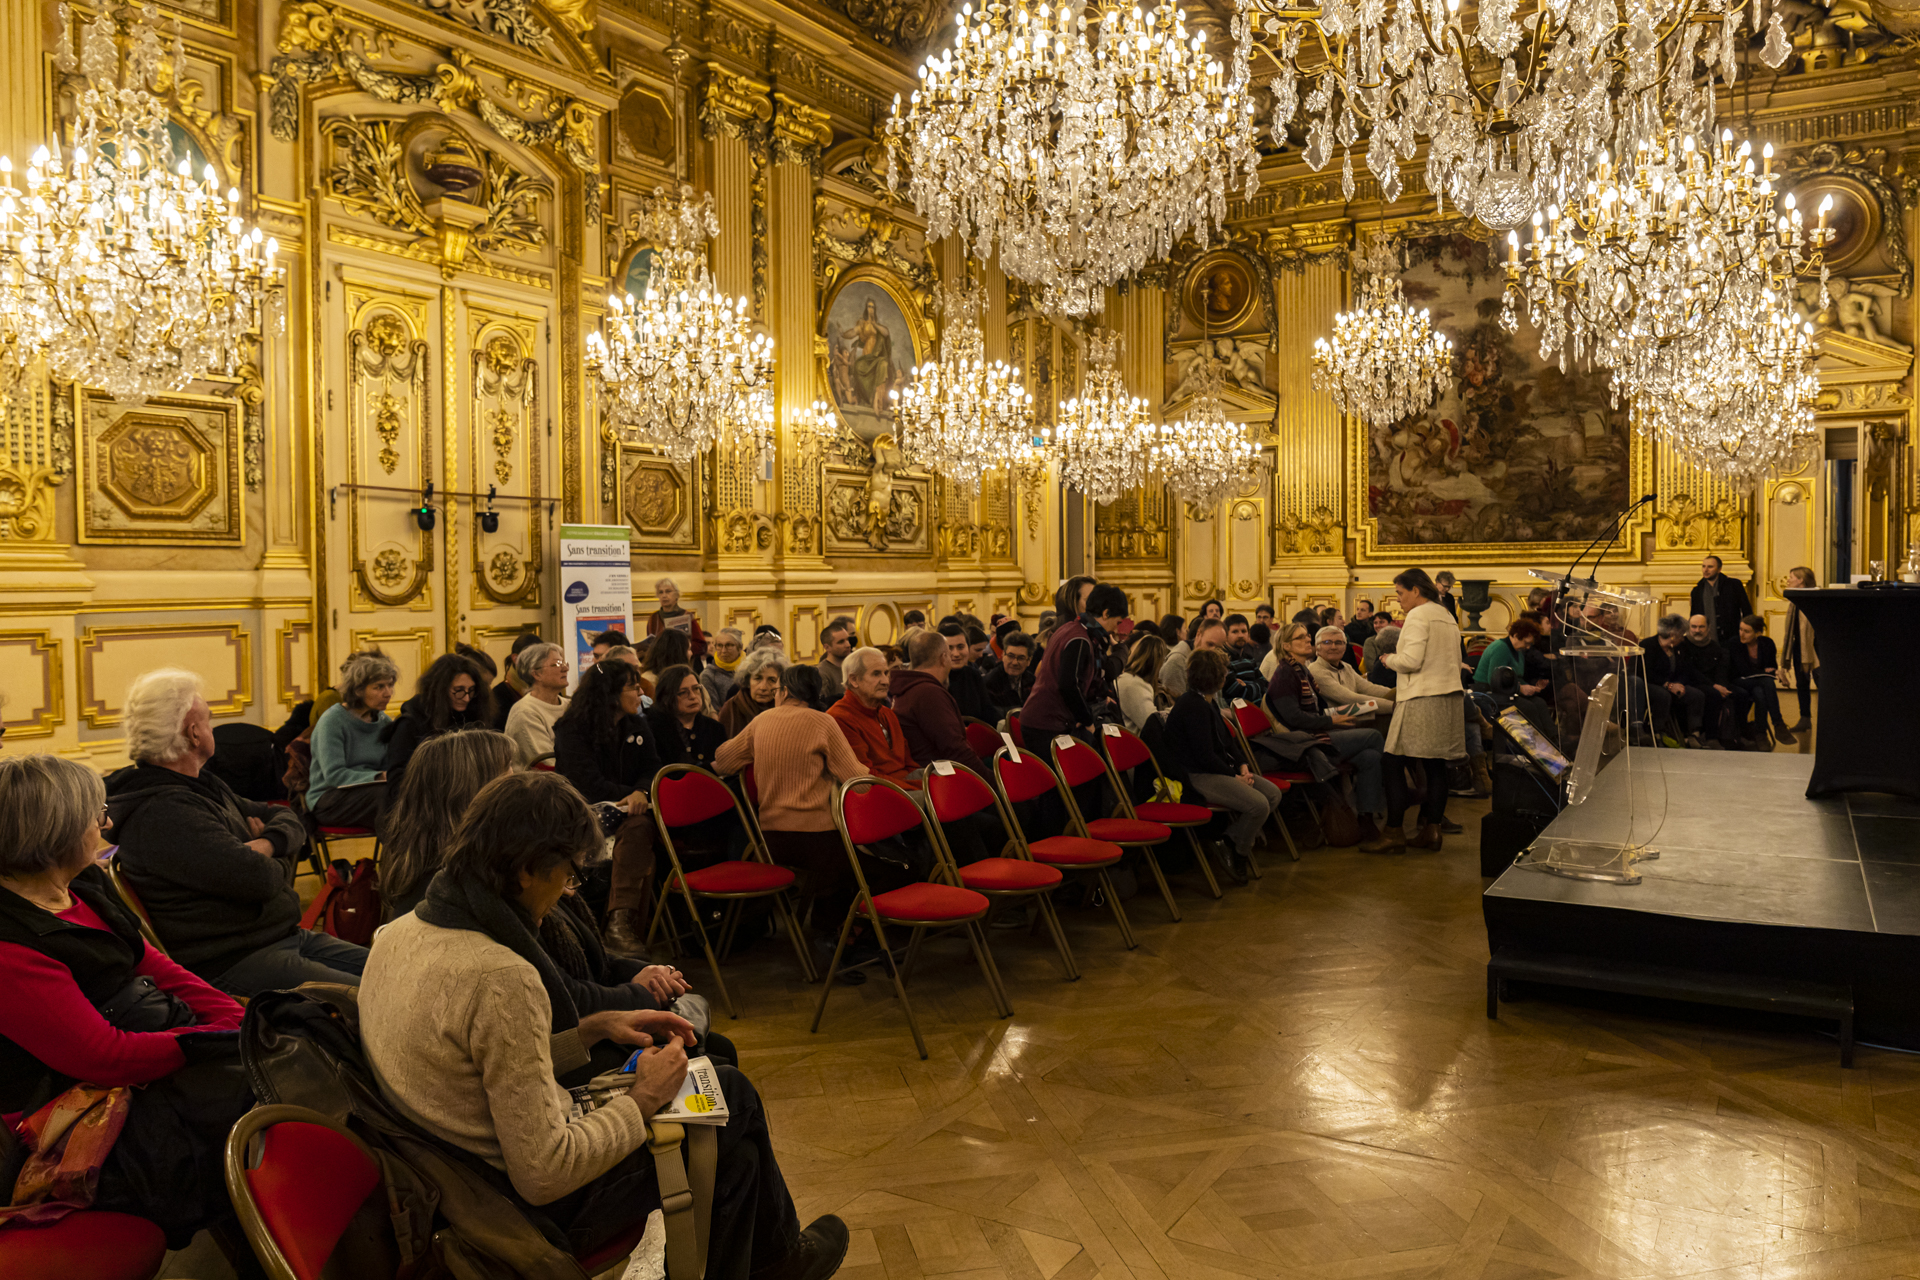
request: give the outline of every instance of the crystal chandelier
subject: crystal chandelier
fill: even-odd
[[[979,13],[963,4],[951,47],[919,68],[920,86],[904,106],[898,97],[887,126],[889,188],[899,190],[901,152],[907,157],[906,192],[928,223],[929,241],[957,233],[983,261],[997,252],[1007,274],[1039,287],[1044,309],[1073,316],[1101,311],[1106,287],[1168,253],[1190,231],[1204,250],[1212,227],[1224,228],[1230,186],[1237,182],[1249,199],[1259,185],[1249,70],[1249,0],[1236,0],[1228,64],[1209,57],[1204,32],[1188,35],[1183,12],[1167,0],[1150,13],[1107,0],[1059,7],[990,0]]]
[[[602,331],[587,338],[587,366],[598,374],[608,397],[608,416],[615,433],[630,442],[655,446],[677,462],[685,462],[715,446],[739,444],[756,453],[773,439],[772,338],[756,332],[746,313],[747,298],[728,298],[712,284],[700,245],[720,231],[711,194],[698,198],[691,187],[682,186],[677,197],[658,186],[644,208],[638,233],[657,247],[645,298],[610,294]]]
[[[1399,249],[1384,235],[1377,235],[1352,257],[1352,275],[1363,276],[1358,308],[1336,314],[1332,340],[1316,339],[1313,357],[1312,387],[1327,392],[1338,407],[1372,426],[1386,425],[1426,409],[1452,382],[1451,344],[1446,335],[1432,328],[1428,309],[1415,312],[1405,298],[1399,275],[1401,268]]]
[[[1218,508],[1221,502],[1253,482],[1262,470],[1259,447],[1250,439],[1247,425],[1229,421],[1224,401],[1224,377],[1220,361],[1209,353],[1199,360],[1188,381],[1198,386],[1182,420],[1162,426],[1149,465],[1178,499],[1190,503],[1203,518]]]
[[[212,376],[237,376],[264,327],[282,323],[285,270],[274,265],[278,243],[241,223],[236,188],[221,196],[212,166],[195,182],[187,159],[176,160],[167,107],[149,86],[169,80],[185,62],[178,34],[169,55],[156,32],[128,8],[83,25],[78,58],[69,44],[72,18],[62,3],[56,66],[83,76],[70,148],[43,147],[35,153],[18,188],[10,160],[0,157],[0,391],[10,387],[39,359],[55,380],[99,388],[122,402],[137,403]],[[115,41],[124,27],[125,56]]]
[[[1611,369],[1614,401],[1654,392],[1672,377],[1662,372],[1669,348],[1726,331],[1745,344],[1758,340],[1753,328],[1768,322],[1771,309],[1759,303],[1766,294],[1785,298],[1797,276],[1817,271],[1825,289],[1826,269],[1820,251],[1830,199],[1821,205],[1817,230],[1809,237],[1789,194],[1777,211],[1771,144],[1762,149],[1762,168],[1756,172],[1748,142],[1735,147],[1730,132],[1723,132],[1717,145],[1701,150],[1690,136],[1661,135],[1638,146],[1631,164],[1616,168],[1602,151],[1580,201],[1535,214],[1524,260],[1519,232],[1508,232],[1507,289],[1500,322],[1510,333],[1517,328],[1516,304],[1524,299],[1528,321],[1540,332],[1543,357],[1558,352],[1563,371],[1578,361]]]
[[[1441,200],[1495,228],[1513,227],[1550,202],[1563,203],[1584,186],[1589,158],[1604,145],[1628,155],[1670,120],[1684,133],[1710,133],[1715,119],[1715,79],[1730,89],[1738,75],[1746,25],[1768,30],[1761,60],[1778,69],[1791,53],[1778,0],[1769,20],[1763,0],[1640,0],[1621,7],[1612,0],[1568,0],[1526,7],[1514,0],[1379,3],[1375,0],[1330,0],[1311,7],[1297,0],[1254,0],[1267,55],[1275,62],[1273,137],[1285,146],[1287,124],[1305,116],[1305,163],[1319,171],[1341,152],[1343,194],[1354,199],[1353,148],[1367,132],[1365,161],[1389,203],[1401,195],[1400,162],[1414,158],[1420,137],[1427,139],[1426,186]]]
[[[998,361],[986,362],[980,321],[985,299],[976,285],[947,290],[944,303],[947,325],[941,337],[939,359],[919,366],[910,385],[894,394],[902,448],[910,462],[943,475],[963,498],[975,493],[984,473],[1010,468],[1030,452],[1033,433],[1032,395],[1024,389],[1020,370]]]
[[[1091,336],[1080,395],[1059,405],[1054,427],[1042,433],[1059,465],[1061,479],[1102,504],[1112,503],[1127,491],[1146,483],[1161,430],[1149,420],[1145,399],[1128,395],[1117,366],[1121,344],[1118,333],[1097,331]]]

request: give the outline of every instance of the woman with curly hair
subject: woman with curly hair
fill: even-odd
[[[418,679],[413,696],[405,702],[390,731],[384,762],[389,796],[395,795],[414,753],[427,740],[453,730],[492,726],[491,681],[486,671],[470,657],[456,652],[439,656]]]
[[[644,932],[649,918],[655,855],[655,828],[650,815],[648,790],[661,765],[650,725],[641,712],[642,689],[640,671],[626,662],[601,662],[583,674],[572,698],[554,726],[555,768],[590,802],[611,802],[627,814],[613,837],[612,881],[605,935],[608,949],[623,954],[642,955]]]

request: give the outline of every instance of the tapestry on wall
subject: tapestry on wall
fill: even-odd
[[[1584,542],[1603,532],[1627,503],[1631,449],[1628,412],[1610,404],[1606,371],[1562,370],[1539,355],[1537,334],[1524,320],[1511,336],[1499,324],[1505,273],[1489,261],[1487,245],[1464,235],[1436,235],[1408,239],[1403,284],[1410,304],[1430,311],[1433,324],[1453,341],[1456,381],[1428,410],[1390,425],[1370,427],[1367,475],[1369,513],[1376,523],[1378,544]]]

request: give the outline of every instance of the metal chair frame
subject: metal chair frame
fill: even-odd
[[[1089,825],[1080,809],[1062,759],[1063,753],[1077,749],[1086,751],[1115,791],[1117,802],[1129,820],[1144,821],[1135,815],[1123,784],[1104,753],[1095,751],[1082,741],[1069,735],[1059,735],[1050,745],[1060,793],[1072,819],[1086,838],[1105,838],[1092,836]],[[1171,838],[1173,828],[1163,823],[1149,823],[1159,827],[1164,834],[1150,840],[1114,840],[1110,842],[1124,847],[1140,850],[1175,923],[1183,918],[1153,849]],[[1067,746],[1061,746],[1061,737],[1067,740]],[[1093,781],[1091,775],[1082,781]]]
[[[1252,769],[1277,785],[1285,784],[1288,791],[1303,783],[1310,784],[1315,781],[1310,774],[1300,771],[1286,771],[1276,774],[1266,773],[1260,770],[1257,757],[1241,722],[1239,713],[1243,710],[1256,712],[1265,719],[1267,727],[1272,727],[1273,721],[1263,707],[1256,704],[1245,704],[1245,706],[1223,710],[1222,714]],[[1324,843],[1325,831],[1318,809],[1309,793],[1303,790],[1298,794],[1305,804]],[[1282,818],[1276,813],[1275,819],[1287,843],[1291,860],[1300,861],[1300,850]]]
[[[923,781],[928,808],[935,818],[931,826],[943,870],[952,877],[952,882],[986,896],[989,900],[1033,898],[1055,944],[1069,981],[1077,980],[1080,975],[1052,901],[1052,892],[1065,880],[1058,868],[1036,861],[1018,839],[1010,841],[1015,860],[1028,862],[1056,872],[1052,883],[1025,888],[1001,889],[986,888],[966,882],[967,868],[958,863],[946,834],[946,824],[982,811],[990,805],[994,807],[1006,829],[1011,833],[1014,826],[1002,797],[993,786],[964,766],[954,762],[934,761]],[[937,770],[941,763],[949,764],[960,787],[977,786],[989,802],[964,812],[950,815],[942,812],[936,793]]]
[[[773,866],[772,860],[758,832],[757,825],[749,822],[739,796],[714,773],[697,764],[683,763],[664,766],[654,777],[649,790],[650,807],[671,865],[646,936],[649,948],[660,929],[676,888],[684,900],[722,1002],[731,1018],[740,1016],[720,971],[716,948],[701,919],[698,899],[705,898],[727,903],[718,946],[720,952],[730,948],[740,920],[739,902],[770,896],[790,938],[807,982],[819,980],[787,892],[794,884],[790,870],[787,883],[777,888],[728,893],[697,890],[689,885],[672,835],[676,828],[668,826],[661,805],[661,786],[675,777],[692,774],[707,778],[727,797],[748,838],[747,858],[733,860]],[[667,936],[677,952],[680,935],[669,929]]]
[[[119,899],[136,918],[141,933],[151,947],[163,955],[167,954],[166,948],[160,939],[148,913],[137,893],[121,874],[116,858],[105,863],[106,874]]]
[[[1003,766],[1022,767],[1029,761],[1047,773],[1056,792],[1061,788],[1061,780],[1050,764],[1036,753],[1024,750],[1016,762],[1010,758],[1010,749],[1004,746],[993,756],[996,789],[1004,803],[1003,813],[1009,833],[1023,854],[1037,861],[1045,861],[1036,856],[1019,820],[1014,801],[1007,798]],[[1128,950],[1137,947],[1138,941],[1110,878],[1109,869],[1121,861],[1124,851],[1120,845],[1105,841],[1095,841],[1110,846],[1114,855],[1105,861],[1050,865],[1094,872],[1101,891],[1115,918],[1124,945]],[[1069,809],[1080,829],[1080,838],[1093,839],[1085,834],[1084,823],[1079,823],[1077,811]]]
[[[1112,753],[1115,742],[1135,745],[1144,761],[1152,767],[1161,792],[1171,797],[1169,781],[1154,755],[1142,739],[1121,726],[1103,723],[1100,735],[1101,749],[1110,773],[1119,781],[1120,766]],[[1185,834],[1213,898],[1222,898],[1222,891],[1206,851],[1198,837],[1196,829],[1208,825],[1212,820],[1211,816],[1204,822],[1177,822],[1162,818],[1151,819]],[[1139,816],[1128,790],[1123,787],[1116,788],[1128,816],[1138,820]],[[1187,801],[1216,814],[1226,811],[1208,804],[1202,795],[1195,801]]]
[[[817,1032],[854,924],[863,918],[872,926],[880,952],[875,961],[864,961],[855,968],[882,961],[888,969],[922,1061],[929,1055],[906,991],[906,975],[927,931],[961,929],[967,937],[1001,1018],[1013,1014],[980,924],[992,906],[982,894],[981,901],[987,905],[963,917],[943,919],[888,918],[893,923],[911,930],[906,960],[896,964],[885,931],[885,923],[867,883],[846,818],[846,799],[851,792],[882,788],[898,794],[915,816],[918,827],[932,826],[911,793],[887,779],[869,776],[836,785],[832,810],[856,881],[856,896],[842,924],[833,956],[825,973],[810,1032]],[[940,887],[970,893],[943,883]],[[910,827],[901,827],[895,834],[904,834]]]

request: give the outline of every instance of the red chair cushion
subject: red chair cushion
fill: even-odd
[[[786,888],[795,881],[795,872],[788,868],[749,861],[727,861],[687,873],[685,878],[689,888],[697,894],[731,894],[764,893]]]
[[[1124,855],[1121,847],[1110,842],[1074,836],[1057,836],[1045,838],[1029,845],[1030,852],[1039,861],[1055,865],[1094,865],[1115,862]]]
[[[1171,837],[1171,829],[1159,822],[1120,818],[1103,818],[1087,823],[1088,835],[1096,840],[1103,840],[1121,844],[1148,844],[1164,842]]]
[[[920,825],[923,815],[917,804],[899,791],[884,785],[870,784],[863,788],[858,781],[844,792],[843,809],[847,833],[855,845],[873,844],[914,829]]]
[[[1235,716],[1242,733],[1250,738],[1273,728],[1273,722],[1263,707],[1255,704],[1231,708],[1231,713]]]
[[[1171,825],[1201,824],[1210,821],[1213,811],[1206,806],[1172,802],[1150,801],[1134,805],[1136,816],[1143,820]]]
[[[873,904],[882,920],[929,921],[961,920],[987,912],[990,904],[982,895],[971,890],[942,884],[918,883],[873,896]]]
[[[1284,790],[1292,785],[1312,783],[1314,779],[1311,774],[1303,772],[1288,771],[1269,772],[1262,775],[1265,779]]]
[[[924,784],[936,821],[950,823],[994,806],[994,798],[986,783],[969,769],[956,765],[948,775],[931,768],[924,776]]]
[[[319,830],[323,836],[335,838],[369,838],[375,835],[374,829],[354,826],[333,826],[321,825]]]
[[[1116,769],[1126,771],[1149,762],[1152,757],[1143,741],[1135,735],[1123,729],[1116,733],[1109,731],[1118,726],[1103,726],[1101,739],[1105,747],[1109,758]]]
[[[688,772],[660,779],[657,787],[658,807],[662,822],[670,829],[699,823],[734,811],[733,795],[722,782],[703,773]]]
[[[578,1255],[576,1260],[589,1276],[596,1274],[633,1251],[644,1235],[648,1220],[644,1217],[626,1227],[610,1240],[587,1253]]]
[[[996,758],[994,763],[995,775],[1003,794],[1012,803],[1020,803],[1057,790],[1056,777],[1052,770],[1041,758],[1023,749],[1018,763],[1007,756]]]
[[[1101,757],[1083,742],[1074,739],[1069,746],[1054,745],[1055,764],[1069,787],[1077,787],[1094,779],[1105,776],[1105,764]]]
[[[1058,884],[1062,879],[1061,872],[1050,866],[1015,858],[989,858],[959,867],[961,879],[966,888],[983,891],[1008,891],[1029,890]]]
[[[155,1223],[134,1216],[99,1210],[80,1210],[45,1225],[13,1224],[0,1229],[0,1275],[12,1280],[150,1280],[159,1271],[166,1252],[165,1235]]]
[[[989,759],[1003,746],[998,732],[986,724],[975,721],[965,724],[965,733],[969,747],[984,760]]]
[[[378,1168],[348,1137],[322,1125],[289,1120],[271,1126],[259,1134],[259,1163],[244,1172],[249,1188],[264,1223],[299,1280],[316,1280],[356,1212],[381,1180]]]

